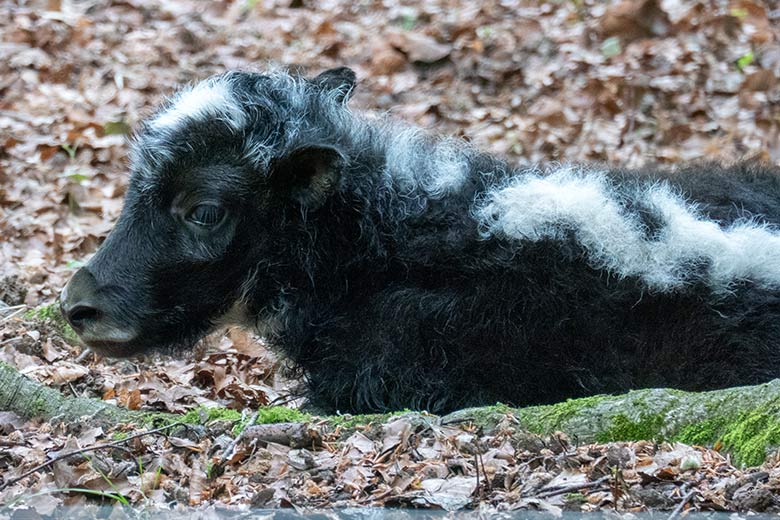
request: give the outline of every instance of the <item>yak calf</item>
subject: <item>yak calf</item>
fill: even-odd
[[[232,72],[213,77],[176,94],[136,131],[131,151],[132,173],[122,215],[95,257],[72,277],[61,298],[62,311],[88,347],[111,356],[128,356],[152,349],[186,348],[220,324],[239,323],[257,328],[300,369],[310,403],[321,410],[359,412],[409,408],[441,412],[464,406],[502,402],[517,405],[547,403],[577,396],[661,386],[698,390],[764,382],[780,375],[780,170],[754,164],[630,170],[580,166],[514,167],[457,139],[436,138],[407,125],[352,113],[346,106],[356,81],[353,71],[340,67],[311,78],[280,72]]]

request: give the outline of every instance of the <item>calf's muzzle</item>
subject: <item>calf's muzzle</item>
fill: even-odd
[[[109,354],[118,355],[117,351],[121,346],[134,340],[136,335],[131,327],[121,325],[118,319],[115,302],[109,301],[105,290],[101,288],[92,273],[85,267],[76,272],[66,286],[61,295],[60,304],[62,314],[86,345],[95,350]]]

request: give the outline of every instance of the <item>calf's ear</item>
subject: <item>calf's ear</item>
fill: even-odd
[[[284,196],[291,198],[305,208],[312,211],[320,208],[335,190],[343,169],[346,164],[346,157],[336,148],[329,145],[306,145],[295,149],[282,158],[272,167],[271,178],[274,187]]]
[[[356,83],[356,75],[354,71],[347,67],[339,67],[324,71],[312,80],[316,84],[320,85],[324,89],[330,91],[337,91],[336,99],[341,103],[349,100],[354,90]]]

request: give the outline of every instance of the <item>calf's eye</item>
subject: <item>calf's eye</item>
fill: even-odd
[[[225,216],[225,211],[221,206],[209,203],[207,204],[200,204],[192,208],[187,215],[187,220],[194,224],[205,227],[211,227],[221,223]]]

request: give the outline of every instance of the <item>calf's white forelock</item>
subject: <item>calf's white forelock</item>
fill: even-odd
[[[223,121],[234,130],[240,130],[246,123],[246,115],[241,105],[232,92],[229,80],[224,77],[215,77],[203,81],[188,89],[183,90],[176,94],[171,101],[169,106],[152,119],[151,127],[156,129],[167,130],[175,129],[191,120],[201,120],[211,117],[215,117]]]
[[[657,183],[637,188],[635,193],[619,193],[603,172],[564,167],[544,175],[533,173],[519,176],[506,185],[492,190],[476,208],[475,213],[485,236],[497,235],[520,240],[535,241],[573,236],[582,247],[591,265],[624,277],[640,277],[651,290],[670,291],[692,281],[695,276],[700,276],[716,291],[727,291],[732,283],[742,280],[749,280],[761,286],[780,287],[780,233],[766,226],[750,221],[739,221],[725,228],[699,214],[696,209],[665,183]],[[649,237],[639,216],[620,202],[628,196],[641,203],[660,223],[657,235]],[[705,271],[696,274],[697,267]]]

